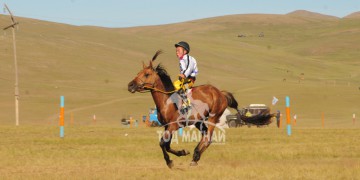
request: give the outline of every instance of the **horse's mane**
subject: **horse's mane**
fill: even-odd
[[[168,91],[173,91],[175,89],[173,85],[172,81],[165,68],[160,64],[158,64],[158,65],[155,69],[155,70],[159,76],[165,87],[165,90]]]

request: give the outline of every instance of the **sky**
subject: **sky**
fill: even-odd
[[[354,12],[360,11],[360,0],[181,0],[177,1],[169,0],[0,0],[1,7],[5,2],[15,16],[31,18],[74,25],[87,25],[107,27],[129,27],[168,24],[219,16],[235,14],[251,14],[255,13],[268,14],[285,14],[297,10],[305,10],[339,17],[343,17]],[[0,14],[9,14],[1,10]]]

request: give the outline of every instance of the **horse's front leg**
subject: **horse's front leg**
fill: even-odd
[[[169,168],[171,168],[173,167],[173,163],[169,156],[167,152],[169,152],[177,156],[185,156],[189,154],[190,154],[190,152],[185,150],[176,151],[176,150],[171,149],[170,145],[171,145],[172,134],[178,129],[178,126],[175,126],[175,124],[171,126],[166,130],[165,131],[160,141],[160,146],[163,152],[164,158]]]
[[[165,130],[165,132],[163,136],[160,141],[160,146],[162,150],[164,157],[165,160],[169,168],[172,168],[173,166],[172,160],[170,160],[170,158],[167,152],[167,148],[171,142],[171,135],[165,135],[167,134]],[[170,137],[170,141],[169,139]]]

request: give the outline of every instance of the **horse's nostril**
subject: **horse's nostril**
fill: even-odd
[[[134,93],[136,88],[136,83],[133,82],[135,81],[131,81],[130,83],[129,81],[128,87],[128,91],[132,93]]]
[[[134,82],[132,80],[130,83],[129,81],[128,87],[133,87],[134,86]]]

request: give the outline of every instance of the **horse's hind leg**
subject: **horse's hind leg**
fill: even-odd
[[[203,130],[202,128],[198,128],[201,132],[202,130],[202,138],[200,142],[198,144],[194,150],[193,159],[190,165],[192,166],[196,166],[198,161],[199,161],[202,153],[209,147],[211,143],[211,138],[213,133],[214,127],[215,129],[215,124],[209,124],[207,129],[205,125],[203,125]],[[207,131],[204,131],[204,127],[205,127]],[[199,127],[201,127],[200,125]]]
[[[195,127],[200,131],[203,136],[206,135],[206,134],[208,130],[208,129],[205,124],[204,121],[198,121],[200,122],[196,122]]]

